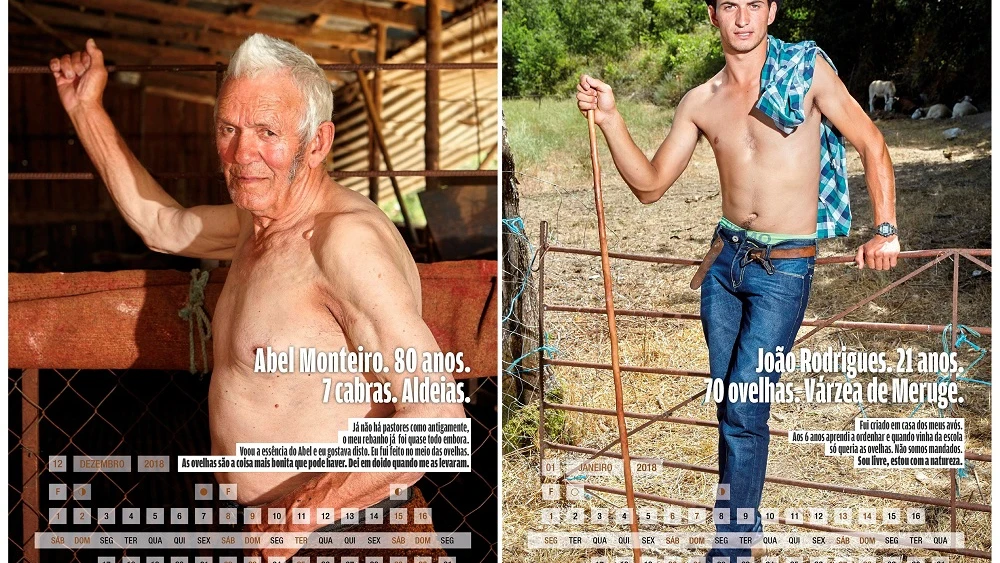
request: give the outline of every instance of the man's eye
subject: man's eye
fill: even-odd
[[[266,133],[266,136],[270,137],[277,136],[275,135],[277,134],[270,130],[266,130],[265,135]]]

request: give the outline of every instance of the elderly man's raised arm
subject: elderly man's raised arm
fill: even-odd
[[[127,146],[103,107],[102,98],[108,75],[102,53],[92,39],[87,41],[86,51],[69,54],[49,62],[61,100],[85,149],[108,188],[113,200],[127,222],[151,249],[161,252],[201,258],[231,259],[240,232],[236,207],[231,205],[184,208],[156,182]]]

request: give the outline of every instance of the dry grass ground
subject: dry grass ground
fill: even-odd
[[[889,145],[896,172],[898,220],[903,250],[958,247],[990,248],[990,117],[989,113],[955,120],[933,121],[890,120],[877,122]],[[510,101],[503,106],[520,182],[521,212],[532,244],[537,246],[539,221],[548,220],[551,244],[596,250],[597,239],[586,124],[571,102]],[[720,213],[718,174],[710,146],[700,141],[689,168],[658,203],[646,207],[636,201],[618,176],[602,139],[601,152],[610,251],[694,258],[703,256]],[[504,561],[577,562],[602,553],[592,550],[525,550],[527,532],[562,530],[627,530],[624,526],[541,525],[541,508],[571,507],[568,502],[540,500],[537,449],[528,448],[505,456],[503,471]],[[850,458],[824,457],[820,446],[791,445],[777,436],[771,442],[768,475],[919,495],[949,498],[947,470],[855,470]],[[707,371],[707,353],[699,322],[617,317],[622,364]],[[698,313],[699,294],[687,288],[693,268],[613,260],[615,308]],[[948,260],[846,317],[849,321],[949,324],[952,262]],[[894,273],[879,273],[840,265],[818,266],[807,318],[827,318],[925,263],[924,259],[903,261]],[[713,428],[657,423],[630,439],[631,456],[660,458],[715,468],[717,431]],[[604,308],[599,258],[550,253],[545,260],[545,303]],[[951,522],[946,508],[767,484],[762,507],[834,508],[869,509],[925,507],[929,524],[920,527],[900,526],[900,530],[947,531]],[[603,315],[547,312],[545,333],[561,359],[610,363],[606,319]],[[655,415],[706,388],[701,378],[624,373],[624,409]],[[885,331],[877,332],[825,329],[802,345],[885,352],[893,364],[897,348],[941,352],[941,335]],[[774,404],[771,423],[773,428],[838,430],[853,428],[855,416],[863,416],[858,404]],[[658,476],[636,475],[635,490],[712,505],[716,476],[712,473],[668,469]],[[611,372],[557,367],[553,371],[565,404],[614,409]],[[821,256],[850,254],[871,236],[871,209],[857,152],[848,149],[854,225],[851,236],[821,243]],[[959,268],[959,320],[966,326],[990,326],[990,275],[964,259]],[[989,386],[961,384],[965,402],[954,412],[967,423],[967,450],[988,454],[991,450]],[[568,413],[559,442],[598,449],[618,439],[614,417]],[[639,145],[651,156],[669,128],[670,111],[625,101],[622,110]],[[989,513],[959,510],[956,523],[969,548],[991,551]],[[975,462],[960,484],[959,499],[975,503],[990,504],[990,463]],[[923,550],[780,552],[780,556],[858,557],[863,555],[931,557],[941,555]],[[868,417],[908,416],[915,405],[864,405]],[[714,420],[714,407],[698,400],[678,410],[675,416]],[[625,505],[624,497],[602,494],[572,506],[611,508]],[[671,528],[662,523],[641,528],[650,531],[710,531],[704,523]],[[989,381],[991,356],[987,354],[969,376]],[[622,477],[594,477],[589,482],[622,488]],[[941,131],[958,126],[965,131],[956,141],[945,141]],[[966,366],[979,355],[965,348],[958,358]],[[704,553],[652,551],[658,557],[700,555]],[[935,417],[938,410],[924,406],[916,416]],[[768,525],[768,531],[796,531],[788,526]],[[874,531],[885,527],[855,524],[851,528]],[[932,373],[912,376],[921,382],[935,379]],[[989,349],[990,339],[982,336],[975,342]],[[831,373],[825,378],[844,380],[843,374]],[[952,562],[974,559],[951,555]],[[801,372],[783,377],[801,380]],[[620,550],[606,555],[630,555]]]

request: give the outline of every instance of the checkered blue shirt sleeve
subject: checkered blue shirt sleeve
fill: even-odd
[[[786,43],[769,35],[768,40],[768,56],[761,73],[761,96],[755,107],[773,120],[778,128],[788,134],[806,120],[805,96],[812,84],[817,53],[823,56],[832,67],[836,69],[826,53],[816,46],[815,42]],[[846,154],[843,137],[824,116],[820,130],[821,136],[819,198],[817,224],[817,237],[830,238],[848,235],[851,223],[851,217],[846,165]]]

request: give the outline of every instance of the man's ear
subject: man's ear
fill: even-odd
[[[772,25],[775,20],[778,7],[778,2],[769,0],[769,12],[768,25]]]
[[[314,137],[310,142],[307,157],[307,165],[311,168],[315,168],[323,163],[332,147],[335,131],[335,125],[330,121],[326,121],[320,124]]]

